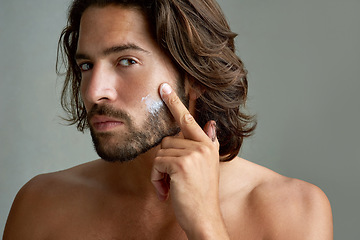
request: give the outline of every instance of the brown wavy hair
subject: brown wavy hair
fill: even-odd
[[[256,126],[255,117],[246,113],[245,106],[248,91],[247,72],[242,61],[235,53],[234,38],[238,35],[232,32],[218,4],[213,0],[75,0],[69,8],[68,22],[59,39],[57,65],[57,73],[62,76],[60,62],[65,65],[65,80],[61,97],[61,105],[68,114],[67,120],[70,124],[76,124],[78,130],[83,132],[88,126],[86,118],[87,114],[80,93],[81,74],[75,60],[81,16],[86,9],[90,6],[102,7],[113,4],[128,7],[136,8],[144,12],[147,17],[154,38],[165,53],[170,56],[182,76],[186,75],[193,79],[193,84],[203,90],[203,94],[196,101],[196,118],[200,126],[204,126],[209,120],[215,120],[217,124],[217,134],[220,144],[219,154],[223,157],[221,161],[230,161],[238,154],[244,138],[252,135]]]

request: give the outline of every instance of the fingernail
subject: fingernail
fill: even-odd
[[[163,94],[169,94],[173,91],[172,90],[169,84],[165,83],[161,85],[160,90],[161,96],[163,96]]]
[[[211,125],[212,127],[212,141],[215,142],[217,136],[216,135],[216,123],[214,120]]]
[[[159,195],[161,194],[157,192],[156,191],[158,200],[163,201],[163,199],[162,195]]]

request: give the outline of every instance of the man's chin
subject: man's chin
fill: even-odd
[[[124,144],[118,145],[120,144],[110,144],[108,141],[106,144],[100,141],[93,140],[95,149],[98,155],[104,160],[108,162],[129,162],[135,159],[141,155],[146,153],[160,144],[162,140],[165,136],[157,139],[150,142],[146,142],[130,141],[124,141]]]

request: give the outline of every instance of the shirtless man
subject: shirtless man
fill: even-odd
[[[68,59],[67,74],[62,98],[64,107],[72,114],[70,120],[82,131],[89,126],[95,147],[101,159],[66,170],[37,176],[27,183],[16,196],[5,227],[4,240],[79,239],[89,240],[112,239],[284,239],[332,240],[332,217],[329,203],[324,193],[314,185],[298,180],[285,177],[236,156],[243,139],[255,129],[251,117],[237,110],[245,104],[247,88],[246,73],[241,62],[234,53],[234,35],[230,30],[221,11],[213,0],[101,1],[79,0],[74,2],[70,11],[68,26],[63,32],[62,39]]]

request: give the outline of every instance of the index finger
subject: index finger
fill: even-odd
[[[197,123],[193,117],[177,95],[172,89],[168,83],[164,83],[160,85],[160,94],[163,100],[169,109],[181,129],[185,139],[189,139],[197,141],[204,141],[209,140],[209,138],[202,129]]]

